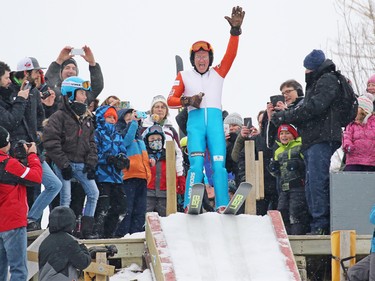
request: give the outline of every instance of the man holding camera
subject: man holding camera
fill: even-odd
[[[61,82],[72,76],[79,76],[79,71],[77,63],[74,57],[77,55],[81,56],[89,65],[90,78],[91,84],[91,89],[88,93],[87,104],[90,104],[100,94],[104,87],[104,80],[100,65],[96,61],[90,47],[85,45],[80,49],[75,49],[70,46],[65,46],[60,52],[56,60],[51,63],[45,75],[47,84],[50,87],[55,91],[56,95],[55,103],[51,106],[46,106],[45,109],[47,118],[58,109],[58,104],[62,103],[61,92]]]
[[[41,77],[39,70],[42,69],[36,59],[32,57],[25,57],[18,62],[17,68],[16,72],[11,73],[9,67],[0,67],[0,80],[4,80],[1,85],[0,94],[2,101],[0,105],[3,111],[7,111],[6,118],[0,119],[0,126],[4,126],[10,132],[11,155],[15,157],[14,149],[17,145],[21,150],[17,155],[23,158],[19,160],[27,161],[26,156],[22,151],[23,142],[35,142],[38,146],[41,142],[42,123],[45,118],[44,111],[41,100],[41,95],[38,89],[36,89],[36,80]],[[43,182],[45,189],[40,195],[40,185],[34,185],[34,187],[28,189],[28,202],[31,207],[28,216],[29,220],[28,231],[40,229],[40,225],[36,222],[41,218],[43,211],[51,202],[61,189],[62,184],[47,163],[42,158]],[[41,157],[41,151],[37,154]],[[7,76],[10,81],[6,80]]]
[[[27,235],[26,231],[28,206],[27,203],[26,186],[40,184],[42,180],[42,169],[40,161],[36,153],[37,149],[35,143],[27,144],[23,144],[23,148],[27,156],[28,166],[23,165],[18,159],[11,157],[8,153],[10,149],[10,136],[8,131],[4,128],[0,126],[0,219],[0,280],[8,280],[8,265],[10,268],[11,280],[27,280],[28,271],[27,268]]]

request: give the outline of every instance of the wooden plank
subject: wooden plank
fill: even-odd
[[[351,253],[351,243],[350,239],[351,231],[343,230],[341,231],[340,232],[340,261],[344,258],[350,257],[351,256],[350,251]],[[345,273],[342,267],[340,265],[340,280],[342,280],[342,281],[346,280]],[[343,262],[345,267],[348,268],[350,263],[350,260]]]
[[[259,195],[260,199],[264,199],[265,195],[264,186],[264,164],[263,151],[259,151],[258,154],[258,161],[257,161],[259,165],[259,174],[257,175],[259,179]]]
[[[255,186],[254,186],[256,190],[256,199],[257,201],[260,200],[260,177],[259,179],[260,171],[259,162],[257,161],[255,161]]]
[[[167,199],[166,208],[166,214],[167,216],[171,214],[173,214],[177,212],[177,206],[176,183],[176,163],[175,146],[174,141],[167,141],[166,144],[166,167],[167,189],[167,196],[166,201]]]
[[[135,263],[141,267],[142,265],[142,257],[144,252],[144,248],[145,238],[122,238],[118,239],[115,238],[111,239],[100,239],[80,240],[80,242],[85,244],[88,248],[97,245],[115,245],[119,252],[112,257],[109,257],[109,259],[116,259],[121,258],[121,266],[124,267],[130,266],[133,263]]]
[[[91,264],[83,271],[97,274],[97,278],[99,275],[108,276],[113,276],[115,271],[115,266],[113,266],[101,263],[93,262],[89,263]],[[100,279],[95,279],[98,280]]]
[[[30,280],[33,276],[37,274],[39,270],[38,259],[38,255],[39,247],[42,242],[49,234],[49,232],[47,228],[46,230],[42,232],[40,236],[27,248],[27,255],[28,259],[27,263],[28,273],[28,279],[26,280]]]
[[[253,140],[249,140],[251,141],[245,141],[245,171],[246,181],[250,183],[254,186],[255,186],[255,151],[254,147],[255,145]],[[256,190],[254,187],[250,192],[246,200],[245,205],[245,214],[255,215],[256,213]]]
[[[294,255],[310,256],[321,255],[331,255],[331,235],[288,235],[289,239]],[[368,255],[371,247],[371,241],[372,235],[356,235],[356,255]]]
[[[302,281],[306,281],[308,280],[307,278],[306,261],[306,257],[302,256],[294,256],[298,269],[300,276]]]
[[[278,241],[280,250],[285,257],[286,259],[285,263],[288,268],[293,275],[293,280],[297,281],[301,281],[301,278],[299,274],[298,268],[295,261],[294,257],[285,228],[281,215],[279,211],[268,211],[267,214],[270,218],[274,229],[277,240]]]
[[[152,213],[146,213],[146,239],[149,250],[151,256],[151,260],[154,273],[157,281],[175,281],[176,278],[171,257],[170,256],[167,245],[161,226],[158,214],[154,212]]]

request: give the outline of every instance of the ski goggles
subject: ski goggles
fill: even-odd
[[[62,86],[70,86],[78,89],[82,89],[88,91],[91,89],[91,85],[90,81],[84,81],[80,83],[71,81],[63,81],[62,84]]]
[[[212,51],[212,47],[208,42],[204,41],[198,41],[194,43],[191,48],[191,51],[196,52],[200,50],[201,49],[203,49],[205,51]]]
[[[157,125],[154,125],[150,127],[148,131],[149,135],[151,133],[158,133],[162,134],[163,132],[163,130],[161,126]]]

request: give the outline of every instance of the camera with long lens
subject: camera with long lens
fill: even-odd
[[[24,149],[24,144],[28,145],[26,146],[31,148],[32,144],[27,142],[24,140],[19,140],[15,145],[13,149],[13,151],[14,157],[20,160],[28,158],[27,157],[27,152],[25,148]]]

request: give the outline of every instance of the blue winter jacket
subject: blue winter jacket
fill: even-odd
[[[122,171],[116,170],[113,165],[108,164],[107,160],[109,156],[116,156],[121,153],[126,154],[126,148],[124,142],[123,136],[116,130],[116,124],[110,124],[105,122],[104,113],[111,107],[107,105],[99,107],[96,111],[96,118],[97,126],[95,134],[95,141],[97,146],[98,152],[98,163],[96,171],[97,179],[98,182],[122,183],[122,179],[123,175]]]
[[[134,120],[127,124],[124,119],[125,115],[128,111],[127,109],[123,109],[118,112],[119,117],[116,126],[116,128],[123,137],[125,146],[127,151],[127,156],[130,161],[130,166],[129,170],[125,171],[124,175],[123,180],[126,180],[130,178],[138,178],[145,179],[150,183],[151,177],[151,173],[148,154],[146,148],[145,144],[141,136],[141,128],[138,122]]]
[[[374,224],[375,224],[375,205],[374,205],[371,210],[369,218],[371,223]],[[374,229],[374,233],[372,238],[371,247],[371,253],[375,253],[375,231]]]

